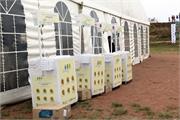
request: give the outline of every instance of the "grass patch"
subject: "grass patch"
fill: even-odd
[[[131,107],[135,108],[139,108],[142,107],[138,104],[134,103],[130,105],[132,106]]]
[[[112,105],[113,111],[112,115],[117,116],[119,116],[127,114],[128,112],[124,107],[122,104],[115,102],[113,102]]]
[[[93,119],[98,119],[103,111],[102,109],[97,109],[93,110],[92,115],[88,118]]]
[[[80,102],[76,103],[79,105],[77,106],[84,107],[90,107],[91,106],[89,102],[87,101],[82,101],[84,102]]]
[[[112,105],[113,108],[122,107],[123,107],[123,105],[119,103],[115,102],[113,102]]]
[[[166,107],[166,111],[176,111],[177,110],[178,112],[178,107],[168,106]]]
[[[31,113],[32,111],[32,109],[29,109],[27,108],[22,111],[25,113]]]
[[[24,104],[27,106],[24,106],[28,109],[31,109],[32,111],[32,101],[28,101],[28,102]]]
[[[166,111],[164,112],[160,112],[159,114],[159,118],[162,119],[168,119],[173,118],[173,114],[170,112]]]
[[[104,111],[101,109],[96,109],[96,111],[100,112]]]
[[[172,44],[168,42],[159,42],[157,43],[150,43],[150,47],[151,53],[168,53],[172,52],[179,53],[180,51],[180,43],[179,42],[175,44]]]
[[[140,112],[141,110],[141,105],[134,103],[132,104],[131,105],[131,106],[135,112]]]
[[[124,107],[120,107],[113,110],[113,115],[115,116],[119,116],[127,114],[128,112]]]
[[[131,105],[131,106],[136,113],[140,112],[143,113],[145,113],[143,114],[149,118],[150,119],[154,119],[152,118],[156,115],[155,114],[151,109],[152,108],[146,107],[142,107],[141,105],[134,103],[132,104]]]
[[[180,116],[179,108],[175,106],[167,106],[164,111],[163,111],[159,113],[158,112],[158,117],[163,120],[164,119],[180,119],[180,118],[179,114]]]
[[[78,101],[77,106],[81,106],[80,107],[89,111],[92,111],[93,109],[89,101],[82,101],[84,102],[79,102]]]
[[[23,115],[19,114],[20,115],[14,116],[14,119],[23,119],[27,118]]]
[[[2,112],[1,110],[1,116],[4,117],[9,117],[10,115],[9,111],[4,111]]]
[[[148,119],[153,119],[155,115],[156,114],[152,111],[146,111],[145,114],[146,115]]]
[[[113,119],[109,116],[107,117],[105,117],[104,120],[111,120]]]

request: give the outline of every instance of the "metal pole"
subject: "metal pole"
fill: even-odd
[[[37,21],[38,25],[38,32],[39,46],[40,54],[40,58],[42,58],[42,52],[41,39],[41,31],[42,27],[41,29],[42,26],[40,24],[40,5],[39,0],[38,1],[38,15],[37,19],[38,23]]]
[[[81,23],[79,28],[80,28],[80,45],[81,47],[80,48],[82,54],[82,33],[81,32],[82,32],[81,28],[82,30],[82,26]]]
[[[61,22],[58,22],[58,30],[59,42],[59,52],[61,57],[62,53],[62,43],[60,31],[61,29],[60,30],[61,26]],[[59,14],[59,13],[58,12],[58,14]]]
[[[110,38],[111,42],[110,45],[111,43],[111,54],[112,52],[112,43],[113,35],[111,35],[111,40]]]
[[[117,32],[115,28],[115,25],[114,28],[115,32],[114,30],[115,34],[115,51],[117,51],[117,46],[118,48],[117,44],[118,40],[117,42]]]
[[[92,46],[93,50],[93,55],[95,51],[94,49],[95,41],[95,31],[96,23],[93,30],[93,37],[92,35],[93,39],[93,48]]]

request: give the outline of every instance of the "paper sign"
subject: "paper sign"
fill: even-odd
[[[32,12],[34,26],[43,25],[41,24],[46,24],[59,23],[61,21],[59,16],[58,13],[43,12],[38,12],[36,13]]]
[[[110,63],[111,61],[111,57],[105,56],[105,61],[106,63]]]
[[[39,64],[41,63],[36,61],[31,61],[29,62],[29,66],[30,78],[31,76],[34,77],[38,77],[42,76],[42,72],[41,68]]]
[[[67,110],[65,108],[63,111],[63,116],[66,117],[67,117]]]
[[[123,30],[122,26],[118,26],[117,28],[117,32],[122,32],[122,28]]]
[[[54,70],[54,68],[53,61],[48,59],[49,58],[45,58],[41,59],[40,65],[42,70],[43,71],[50,71]]]
[[[48,24],[57,23],[61,20],[58,19],[60,19],[58,14],[52,13],[54,14],[50,13],[40,13],[40,17],[39,17],[41,25],[42,24]]]
[[[103,23],[102,26],[102,31],[107,32],[111,31],[112,29],[112,25],[110,24]]]
[[[90,26],[94,25],[95,24],[95,20],[91,17],[81,14],[79,15],[78,15],[76,19],[77,19],[77,23],[81,25]]]
[[[75,65],[78,70],[80,67],[80,63],[77,59],[75,62]]]

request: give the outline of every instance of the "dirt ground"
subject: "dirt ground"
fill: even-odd
[[[180,55],[177,53],[168,53],[164,54],[154,54],[149,58],[142,63],[134,66],[133,69],[133,81],[127,85],[123,85],[119,88],[116,89],[110,93],[101,95],[102,96],[97,96],[92,99],[88,101],[83,102],[79,102],[72,106],[72,119],[128,119],[138,119],[136,120],[143,119],[169,119],[176,118],[180,119],[180,96],[179,98],[180,92],[180,83],[179,85],[180,77],[180,71],[179,66]],[[14,118],[19,119],[21,118],[26,119],[32,119],[31,106],[31,100],[18,104],[5,107],[1,112],[2,118],[10,119]]]
[[[114,101],[114,103],[118,103],[123,105],[124,109],[127,109],[128,113],[123,116],[134,118],[149,118],[147,117],[155,118],[159,117],[163,119],[168,118],[178,118],[178,111],[180,107],[179,88],[179,83],[180,79],[179,78],[180,74],[179,63],[179,54],[162,54],[161,55],[155,54],[151,56],[152,57],[146,60],[141,64],[134,66],[133,71],[133,80],[130,84],[124,85],[119,88],[108,94],[97,97],[89,101],[89,104],[92,106],[93,110],[96,109],[95,116],[97,113],[97,111],[100,111],[98,117],[105,118],[119,118],[122,116],[113,116],[114,109],[112,105]],[[84,118],[84,117],[88,118],[90,116],[83,116],[85,113],[83,109],[81,112],[81,107],[77,109],[73,109],[73,115],[74,119],[78,115],[83,115],[77,118]],[[140,111],[139,106],[141,106],[141,110]],[[91,114],[90,117],[94,117]],[[80,114],[78,113],[83,112]]]

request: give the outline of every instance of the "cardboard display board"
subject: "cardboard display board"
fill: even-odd
[[[120,56],[120,55],[113,53],[109,54],[104,54],[105,58],[105,85],[108,85],[109,83],[113,86],[111,87],[114,88],[120,86],[122,83],[122,62]]]
[[[128,82],[132,80],[133,79],[132,74],[132,61],[130,53],[126,51],[122,52],[116,52],[121,56],[122,62],[122,73],[123,71],[122,76],[122,81],[124,82]]]
[[[92,95],[96,95],[100,94],[104,92],[104,83],[105,64],[104,57],[101,55],[93,55],[87,54],[89,55],[80,55],[76,56],[77,77],[78,81],[78,91],[82,91],[84,89],[89,89],[90,87],[91,93]]]
[[[33,109],[40,106],[43,107],[43,105],[53,104],[62,105],[66,106],[76,102],[77,100],[77,85],[75,69],[75,65],[74,58],[69,56],[61,56],[63,57],[58,57],[46,58],[38,59],[31,61],[30,62],[30,80],[32,92]]]

